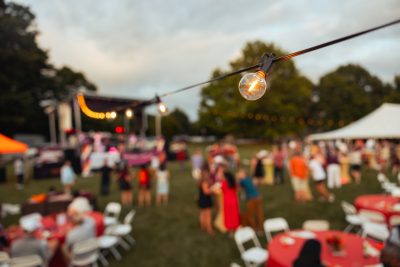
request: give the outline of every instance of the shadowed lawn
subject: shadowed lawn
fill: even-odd
[[[191,177],[189,162],[187,162],[186,169],[182,171],[176,163],[169,163],[168,166],[171,172],[170,202],[168,207],[152,207],[144,209],[138,209],[133,225],[133,234],[137,243],[131,251],[122,251],[123,259],[119,262],[110,258],[111,266],[138,266],[142,267],[153,266],[228,266],[232,262],[242,263],[233,240],[226,234],[217,233],[214,237],[210,237],[199,230],[198,221],[198,211],[196,203],[197,188]],[[340,200],[346,200],[352,202],[357,195],[366,194],[381,193],[380,187],[376,179],[376,172],[367,169],[363,174],[363,180],[361,185],[350,184],[338,190],[333,191],[336,196],[336,201],[332,204],[315,201],[301,204],[294,203],[292,191],[287,179],[283,186],[264,186],[262,190],[265,218],[276,217],[283,217],[287,219],[292,229],[299,228],[305,219],[326,219],[330,221],[333,229],[343,229],[346,225],[340,205]],[[31,180],[22,192],[15,189],[14,179],[9,179],[8,184],[0,184],[0,202],[22,203],[31,195],[46,191],[51,184],[60,188],[59,179],[39,180]],[[99,175],[91,178],[79,178],[76,188],[98,194],[99,188]],[[116,182],[113,182],[110,196],[97,198],[100,210],[104,209],[106,203],[110,201],[119,201],[119,193]],[[261,148],[261,146],[242,146],[240,149],[242,158],[249,158],[252,153]],[[18,222],[18,216],[11,216],[2,220],[3,225],[8,226]],[[134,193],[135,209],[137,201],[137,183],[135,180]],[[267,242],[263,236],[260,240],[263,246]],[[124,209],[123,216],[129,211]]]

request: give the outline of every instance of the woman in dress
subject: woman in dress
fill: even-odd
[[[168,202],[169,186],[169,176],[170,176],[169,172],[166,168],[166,164],[164,163],[159,166],[159,168],[156,173],[157,177],[157,188],[156,203],[159,207],[162,203],[166,206]]]
[[[200,211],[199,219],[200,223],[200,227],[202,231],[206,231],[208,234],[213,235],[213,230],[211,220],[212,222],[212,206],[213,208],[212,193],[211,186],[210,171],[207,163],[205,163],[201,170],[201,174],[198,185],[199,195],[198,200],[198,204]]]
[[[123,163],[119,172],[118,177],[119,186],[121,191],[121,202],[123,206],[130,207],[132,204],[133,197],[132,192],[132,184],[131,186],[132,177],[128,167],[127,163]]]
[[[226,229],[232,233],[234,231],[240,226],[240,218],[238,201],[237,190],[237,186],[234,175],[229,172],[224,172],[224,178],[221,185],[221,189],[223,193],[223,202],[224,222]]]
[[[139,182],[139,190],[138,203],[139,207],[150,206],[151,204],[151,175],[147,165],[142,165],[139,170],[138,176]],[[162,164],[166,164],[164,163],[159,163]]]

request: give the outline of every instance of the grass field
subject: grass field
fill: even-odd
[[[156,266],[228,266],[232,262],[242,263],[233,240],[226,234],[217,234],[212,238],[199,230],[198,221],[198,211],[195,200],[197,196],[197,188],[190,175],[189,161],[184,171],[175,162],[168,165],[172,174],[169,207],[152,207],[144,209],[137,209],[137,214],[133,224],[134,228],[133,234],[137,241],[136,246],[129,252],[122,251],[123,259],[119,262],[111,259],[111,266],[137,266],[141,267]],[[326,219],[330,221],[332,229],[342,229],[346,226],[340,204],[340,200],[346,200],[353,203],[354,198],[362,194],[381,193],[380,187],[376,179],[376,172],[364,169],[362,185],[351,184],[334,191],[337,200],[333,204],[323,203],[315,201],[301,204],[294,203],[292,191],[288,181],[283,186],[266,186],[262,188],[264,211],[264,218],[281,216],[287,219],[292,229],[299,228],[305,219]],[[16,190],[14,180],[10,178],[7,184],[0,184],[0,202],[23,203],[30,195],[46,191],[51,184],[60,187],[58,179],[30,181],[23,191]],[[76,187],[81,190],[90,191],[97,194],[99,190],[99,176],[79,180]],[[119,194],[117,183],[113,183],[111,194],[107,197],[98,196],[99,209],[103,210],[106,203],[119,200]],[[256,146],[241,146],[240,150],[242,158],[249,158],[252,153],[261,148]],[[10,216],[1,221],[6,227],[19,221],[17,216]],[[137,187],[135,182],[134,199],[136,208]],[[261,244],[266,245],[266,238],[260,238]],[[129,211],[124,210],[123,216]]]

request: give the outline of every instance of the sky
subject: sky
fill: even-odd
[[[279,1],[267,0],[204,0],[200,1],[188,0],[67,0],[13,0],[17,2],[29,6],[36,16],[36,21],[40,34],[38,38],[40,46],[49,52],[50,62],[59,67],[65,65],[82,72],[97,85],[101,94],[147,99],[172,90],[208,79],[215,68],[227,69],[229,62],[239,55],[246,42],[258,40],[269,42],[273,42],[286,51],[292,52],[400,18],[400,0],[341,0],[329,1],[283,0]],[[400,74],[400,24],[352,40],[293,59],[300,71],[314,82],[327,73],[336,69],[339,65],[351,63],[360,64],[386,82],[392,82],[395,74]],[[170,109],[178,107],[187,113],[192,120],[196,120],[200,97],[200,87],[163,99]]]

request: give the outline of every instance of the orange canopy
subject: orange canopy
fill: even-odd
[[[28,150],[28,145],[25,144],[12,139],[0,134],[0,154],[8,154],[23,153]]]

